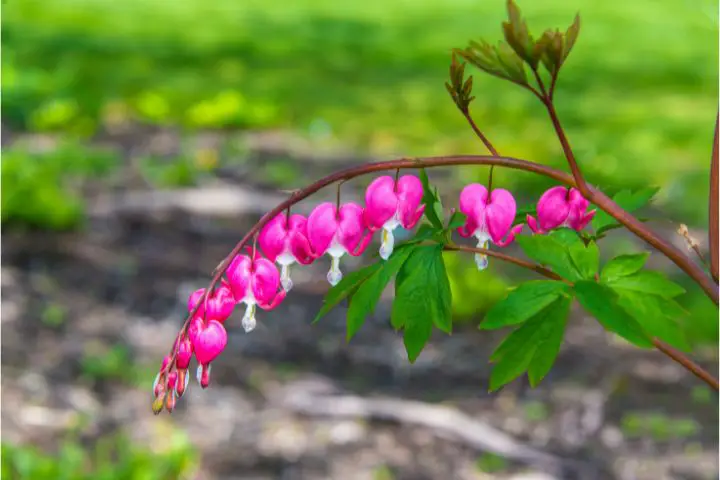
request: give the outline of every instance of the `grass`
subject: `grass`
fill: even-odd
[[[175,431],[159,452],[134,444],[124,435],[108,436],[100,439],[90,449],[71,438],[63,442],[56,454],[45,453],[32,446],[20,446],[7,443],[2,443],[2,465],[1,469],[3,478],[22,480],[38,480],[53,479],[76,480],[171,480],[191,478],[195,468],[196,454],[185,437]]]
[[[123,117],[186,129],[237,127],[287,127],[321,139],[319,143],[340,144],[383,156],[405,154],[481,151],[444,91],[450,50],[478,37],[499,39],[504,1],[426,0],[415,2],[369,0],[358,4],[303,0],[270,4],[256,0],[238,3],[232,0],[170,2],[130,0],[118,3],[95,0],[31,0],[6,4],[3,22],[3,119],[18,128],[61,131],[69,135],[87,135]],[[667,211],[691,223],[704,223],[707,188],[705,176],[717,96],[717,42],[717,25],[711,13],[715,2],[696,0],[583,2],[541,1],[520,3],[533,30],[567,26],[578,9],[584,18],[580,38],[558,86],[558,108],[582,163],[592,180],[604,186],[637,186],[648,182],[664,186],[661,200]],[[563,165],[543,111],[530,96],[509,84],[484,76],[476,79],[475,116],[504,153]],[[500,174],[499,183],[539,188],[519,174]]]

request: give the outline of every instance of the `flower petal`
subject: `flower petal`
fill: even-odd
[[[261,231],[258,238],[258,242],[263,252],[267,258],[274,262],[279,254],[284,252],[286,238],[288,233],[286,226],[286,218],[285,214],[279,214],[268,223]]]
[[[420,204],[423,196],[423,189],[421,181],[416,176],[410,175],[406,175],[399,178],[397,185],[398,199],[398,208],[400,215],[401,224],[404,228],[409,229],[413,227],[419,218],[416,212],[421,208]]]
[[[364,220],[367,226],[372,230],[376,230],[382,228],[383,224],[394,216],[398,208],[398,196],[395,191],[395,184],[394,179],[390,176],[381,176],[372,181],[366,190],[365,197],[366,207],[364,213]]]
[[[298,262],[303,265],[310,265],[315,259],[315,257],[310,244],[306,236],[297,231],[291,231],[289,239],[290,251]]]
[[[488,192],[485,186],[475,183],[474,184],[470,184],[463,188],[460,195],[459,206],[460,211],[469,217],[473,216],[477,220],[481,212],[483,212],[487,203],[488,197]]]
[[[510,229],[515,218],[516,212],[516,203],[514,198],[510,192],[504,189],[494,189],[491,193],[489,202],[486,208],[486,216],[485,220],[488,231],[493,242],[497,244],[503,239]]]
[[[250,278],[252,262],[248,256],[242,255],[237,255],[231,262],[226,272],[228,283],[235,299],[238,302],[242,302],[246,295],[250,282]]]
[[[314,253],[318,256],[322,255],[327,251],[338,228],[338,222],[336,216],[336,206],[328,201],[317,206],[311,213],[308,218],[307,223],[308,238]]]
[[[349,252],[355,251],[357,246],[361,241],[367,229],[364,221],[363,208],[359,205],[352,202],[348,202],[340,207],[340,218],[337,231],[337,241]]]
[[[567,200],[568,190],[564,187],[558,186],[549,189],[541,196],[537,204],[537,213],[539,228],[545,231],[551,230],[560,226],[565,222],[570,212],[570,207]]]
[[[511,228],[506,238],[494,243],[500,247],[505,247],[511,244],[514,240],[516,236],[520,234],[525,224],[519,224]]]
[[[255,261],[251,275],[253,295],[258,303],[266,303],[270,301],[276,293],[280,285],[280,274],[275,264],[264,258],[260,258]]]

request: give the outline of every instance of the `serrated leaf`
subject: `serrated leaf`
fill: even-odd
[[[519,236],[515,239],[525,254],[529,257],[542,265],[548,266],[556,273],[562,277],[573,282],[582,278],[575,266],[566,247],[560,243],[553,237],[545,235],[534,235],[530,236]]]
[[[372,314],[385,288],[390,281],[397,273],[407,259],[417,247],[413,245],[405,248],[395,250],[387,261],[379,261],[380,268],[376,269],[359,287],[352,295],[349,304],[347,315],[347,330],[346,339],[348,343],[361,327],[364,323],[368,315]]]
[[[505,338],[491,356],[491,361],[495,362],[491,375],[490,384],[490,391],[494,391],[518,377],[529,367],[540,345],[548,339],[558,334],[554,331],[560,329],[564,331],[570,301],[569,297],[559,297],[549,305]],[[543,377],[541,368],[536,373],[539,377]],[[542,352],[545,357],[549,357],[550,349],[546,352]],[[545,358],[546,364],[549,359]],[[562,331],[559,337],[562,338]]]
[[[495,329],[522,323],[535,315],[554,301],[560,296],[570,291],[570,287],[562,282],[546,280],[525,282],[509,292],[506,298],[496,303],[487,313],[479,328],[485,330]]]
[[[630,275],[618,277],[606,283],[614,289],[621,289],[657,295],[669,299],[683,294],[685,291],[681,286],[673,282],[660,272],[647,270],[640,271]]]
[[[452,328],[452,313],[451,309],[452,297],[442,254],[442,245],[418,246],[404,263],[398,273],[391,316],[391,322],[396,329],[402,327],[406,331],[404,340],[410,363],[414,362],[429,338],[429,332],[433,325],[449,334]]]
[[[628,290],[614,289],[619,295],[618,304],[627,312],[651,335],[658,338],[675,347],[687,352],[691,351],[685,332],[679,320],[687,313],[673,300]]]
[[[467,217],[465,214],[455,211],[451,216],[449,220],[447,225],[446,230],[453,230],[463,226],[467,222]]]
[[[576,268],[584,279],[589,280],[595,279],[595,277],[598,273],[599,269],[599,250],[597,245],[595,242],[591,241],[586,245],[581,241],[568,247],[568,251],[573,262]]]
[[[531,386],[535,388],[550,371],[560,351],[569,315],[572,299],[569,297],[563,297],[557,301],[557,305],[553,305],[552,318],[545,321],[553,321],[553,328],[548,331],[546,337],[538,344],[534,355],[528,369],[528,378]]]
[[[600,278],[605,283],[611,282],[616,279],[625,276],[631,275],[642,269],[650,255],[649,251],[638,254],[630,254],[617,256],[606,263],[602,270]]]
[[[366,280],[377,270],[382,266],[378,262],[356,271],[351,272],[345,276],[338,284],[328,290],[324,298],[321,308],[312,323],[316,323],[318,321],[342,301],[355,292],[360,286]]]
[[[637,346],[645,348],[652,348],[652,343],[647,334],[637,322],[618,305],[618,296],[613,290],[604,285],[588,281],[579,281],[574,286],[576,297],[585,310],[596,318],[607,330],[615,333]]]
[[[627,190],[622,190],[613,196],[613,201],[628,212],[633,212],[646,205],[659,190],[659,187],[647,187],[634,192]],[[592,221],[592,226],[596,233],[600,233],[600,230],[617,223],[614,218],[599,208]]]

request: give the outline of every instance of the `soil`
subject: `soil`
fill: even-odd
[[[162,193],[132,182],[119,189],[89,188],[90,219],[84,232],[69,234],[3,232],[2,243],[2,417],[4,442],[38,445],[51,452],[81,417],[88,419],[82,430],[87,442],[121,429],[152,449],[170,426],[186,432],[201,457],[196,479],[484,479],[488,478],[669,479],[718,478],[718,413],[715,393],[703,402],[692,398],[701,383],[656,351],[641,351],[613,339],[580,311],[574,311],[563,349],[553,370],[539,387],[532,390],[524,379],[514,382],[498,394],[487,394],[490,367],[487,359],[500,337],[466,325],[449,336],[438,334],[413,366],[407,363],[401,337],[390,328],[387,297],[350,345],[345,342],[343,308],[338,308],[317,324],[311,324],[326,289],[324,261],[294,273],[295,289],[276,311],[260,313],[258,330],[246,335],[239,326],[240,311],[229,322],[229,347],[213,366],[211,387],[203,392],[194,382],[172,415],[153,416],[150,410],[152,373],[150,368],[141,385],[111,376],[88,378],[82,363],[84,356],[120,345],[130,352],[133,365],[158,367],[183,319],[188,292],[206,285],[211,271],[259,216],[283,197],[270,186],[254,181],[249,167],[247,176],[227,175],[196,188]],[[691,420],[697,426],[691,434],[632,434],[624,424],[628,414],[661,414],[663,418]],[[316,177],[355,160],[300,159]],[[483,473],[477,460],[499,451],[511,459],[501,472]],[[712,352],[700,361],[717,375],[717,356]],[[48,322],[48,311],[62,311],[62,321]],[[270,159],[259,145],[255,163]],[[343,266],[348,272],[359,264],[350,258]],[[348,190],[347,199],[358,195]]]

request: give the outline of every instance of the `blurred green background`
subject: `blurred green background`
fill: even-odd
[[[5,228],[59,230],[82,228],[85,200],[74,186],[85,178],[108,178],[125,160],[129,153],[96,143],[119,125],[177,129],[188,138],[201,131],[290,130],[306,138],[319,151],[347,150],[377,158],[483,152],[445,91],[450,50],[478,37],[497,41],[506,6],[502,0],[365,0],[359,3],[318,0],[271,2],[256,0],[123,0],[11,0],[4,3],[2,23],[2,124],[13,133],[13,142],[2,149],[2,221]],[[588,179],[610,191],[652,185],[663,187],[652,207],[655,212],[704,231],[707,225],[707,172],[718,93],[717,2],[706,0],[651,0],[591,2],[548,0],[527,0],[519,3],[535,35],[550,27],[566,28],[579,10],[582,18],[581,35],[562,73],[556,95],[559,112]],[[565,168],[563,159],[545,113],[534,97],[512,85],[467,68],[475,77],[474,118],[502,153]],[[196,184],[218,164],[217,152],[203,155],[182,149],[174,161],[160,164],[152,158],[136,158],[152,186],[163,188]],[[717,341],[717,312],[693,287],[685,303],[699,319],[695,339],[712,343]],[[487,274],[482,282],[464,279],[459,265],[452,265],[454,291],[485,289],[483,308],[503,291],[503,281]],[[549,184],[523,173],[499,171],[495,183],[521,193],[528,201]],[[38,134],[50,134],[59,141],[51,151],[39,152],[32,145]],[[457,178],[485,180],[487,172],[476,168],[456,171]],[[457,312],[470,315],[478,306],[459,303]],[[274,172],[277,178],[293,178],[293,173]],[[2,458],[15,458],[9,448]]]

